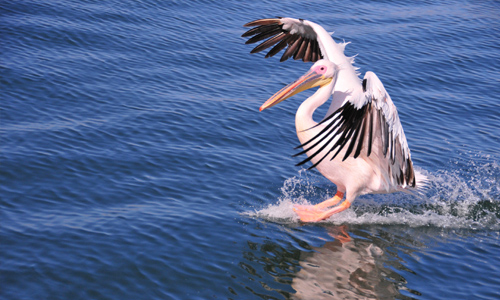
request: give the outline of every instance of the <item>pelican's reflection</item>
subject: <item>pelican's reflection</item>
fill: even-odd
[[[290,298],[295,299],[392,299],[401,295],[395,283],[389,278],[401,276],[384,266],[385,255],[383,250],[368,239],[351,238],[348,232],[348,227],[346,225],[328,228],[328,234],[335,238],[334,241],[325,243],[322,247],[314,248],[312,252],[302,252],[300,258],[300,268],[292,282],[292,288],[297,292]]]
[[[397,227],[358,225],[345,225],[339,226],[329,225],[325,228],[307,226],[303,229],[280,227],[288,233],[285,239],[271,240],[265,236],[257,237],[252,241],[248,241],[248,251],[244,251],[244,259],[239,266],[246,271],[247,279],[240,281],[246,290],[253,292],[257,298],[270,299],[331,299],[410,299],[421,296],[420,292],[410,288],[404,276],[414,274],[405,259],[412,256],[415,251],[419,252],[428,247],[427,233],[426,229],[416,229]],[[298,237],[305,233],[307,241]],[[236,289],[233,295],[238,295]]]

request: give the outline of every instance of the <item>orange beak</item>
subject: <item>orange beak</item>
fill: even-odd
[[[318,86],[322,86],[331,82],[333,78],[325,77],[312,69],[302,76],[297,80],[283,88],[267,100],[259,109],[259,111],[269,108],[293,96],[294,95],[311,88]]]

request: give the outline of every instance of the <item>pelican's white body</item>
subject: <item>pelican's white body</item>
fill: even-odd
[[[326,116],[331,114],[349,100],[358,109],[367,102],[356,68],[353,66],[354,58],[345,56],[344,51],[346,43],[337,44],[326,30],[321,26],[313,22],[288,18],[283,18],[284,27],[290,28],[292,32],[302,32],[309,37],[312,29],[315,34],[322,53],[325,59],[340,67],[336,81],[319,89],[316,93],[302,103],[297,111],[295,120],[298,139],[302,145],[317,135],[328,123],[322,124],[316,127],[317,123],[313,119],[313,114],[316,109],[327,101],[332,94],[333,98]],[[381,137],[374,137],[372,145],[372,151],[369,157],[363,154],[356,158],[351,156],[343,160],[345,148],[332,160],[334,153],[330,153],[328,157],[315,167],[320,173],[337,185],[338,190],[346,193],[346,200],[353,201],[358,195],[373,193],[388,193],[405,190],[405,186],[395,185],[389,173],[388,169],[383,167],[388,162],[381,150]],[[410,155],[405,136],[396,109],[384,87],[376,75],[368,71],[365,76],[369,83],[367,90],[372,92],[371,96],[383,101],[373,103],[383,111],[389,125],[390,130],[394,132],[394,136],[398,136],[402,146],[402,156]],[[427,179],[416,171],[417,188]],[[327,153],[328,147],[310,161],[314,164]],[[309,157],[315,151],[311,150],[306,153]],[[363,150],[367,149],[365,144]]]
[[[397,187],[390,185],[386,179],[388,176],[381,173],[381,171],[374,163],[373,159],[378,157],[379,153],[373,151],[369,158],[362,155],[357,158],[349,157],[343,161],[345,150],[344,148],[335,159],[330,160],[334,153],[332,153],[316,167],[321,174],[337,185],[338,190],[346,194],[346,199],[351,202],[359,195],[371,193],[387,193],[397,191]],[[314,94],[302,103],[297,110],[295,121],[297,134],[300,143],[303,144],[311,139],[319,133],[327,124],[322,124],[316,127],[317,123],[313,119],[313,114],[317,107],[321,106],[329,97],[332,91],[332,87],[339,84],[332,83],[328,86],[321,88]],[[314,164],[327,153],[328,147],[321,153],[311,160]],[[305,153],[309,156],[312,155],[312,151]],[[324,141],[318,148],[327,141]]]

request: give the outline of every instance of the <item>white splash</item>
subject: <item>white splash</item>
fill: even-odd
[[[500,230],[500,166],[495,162],[488,162],[479,166],[472,162],[467,162],[468,170],[440,171],[433,173],[420,170],[429,180],[428,185],[424,192],[419,195],[410,195],[403,193],[397,193],[386,195],[366,195],[358,198],[348,210],[333,216],[322,222],[336,225],[343,224],[364,224],[403,225],[413,227],[429,226],[447,228],[489,229]],[[284,183],[278,201],[256,211],[245,213],[250,216],[281,223],[298,223],[299,219],[293,210],[293,204],[316,204],[334,195],[336,191],[334,185],[329,185],[321,175],[301,170],[297,176],[287,179]]]

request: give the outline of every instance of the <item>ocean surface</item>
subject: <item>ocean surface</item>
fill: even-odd
[[[18,0],[0,2],[0,299],[500,299],[500,1],[170,1]],[[301,159],[291,157],[298,142],[293,121],[296,109],[313,91],[304,92],[262,113],[257,108],[274,93],[306,72],[312,64],[289,60],[280,64],[279,56],[264,60],[264,54],[249,54],[253,46],[245,44],[243,24],[256,19],[276,16],[303,18],[322,24],[337,42],[350,42],[345,53],[355,58],[361,74],[372,70],[381,79],[398,109],[416,168],[431,178],[422,195],[397,194],[360,196],[350,209],[317,224],[302,224],[292,210],[293,203],[317,203],[336,194],[336,187],[317,172],[294,166]]]

